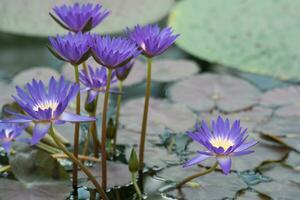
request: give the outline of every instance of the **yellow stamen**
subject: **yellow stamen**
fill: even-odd
[[[224,150],[225,151],[230,147],[234,145],[234,144],[231,140],[222,138],[221,137],[218,137],[210,139],[210,143],[215,147],[217,148],[222,147]]]
[[[40,103],[35,105],[33,108],[34,111],[38,111],[39,109],[42,110],[46,110],[50,108],[52,109],[52,112],[55,111],[58,105],[58,102],[52,101],[44,101],[46,102],[42,102]]]

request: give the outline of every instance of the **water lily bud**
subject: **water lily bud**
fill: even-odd
[[[139,163],[136,152],[134,148],[132,148],[132,149],[128,165],[129,169],[129,170],[131,173],[135,173],[138,172],[139,168]]]
[[[94,99],[90,102],[89,103],[90,99],[89,101],[90,97],[89,98],[90,94],[91,93],[88,93],[85,101],[85,110],[89,113],[90,113],[94,112],[97,106],[97,104],[96,99]]]
[[[113,139],[115,135],[116,131],[116,128],[114,122],[112,118],[110,118],[108,122],[107,131],[107,138],[109,139]]]

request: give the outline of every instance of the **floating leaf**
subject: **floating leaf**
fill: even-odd
[[[238,200],[266,200],[264,199],[266,198],[261,195],[253,191],[245,191],[236,198]]]
[[[179,2],[171,14],[169,20],[169,25],[175,29],[175,32],[181,33],[181,36],[177,42],[177,45],[197,57],[213,62],[236,68],[240,70],[250,72],[273,76],[283,79],[299,79],[299,71],[300,57],[295,50],[300,40],[298,36],[298,31],[300,2],[293,0],[282,1],[272,0],[253,0],[249,1],[239,0],[234,0],[227,2],[216,0],[207,1],[205,0],[191,0]]]
[[[253,86],[247,82],[243,80],[227,75],[222,75],[206,73],[192,77],[188,79],[178,82],[171,87],[168,92],[169,96],[171,100],[178,103],[187,105],[191,108],[198,111],[208,111],[217,108],[223,111],[228,112],[232,112],[241,110],[249,108],[258,103],[260,92]]]
[[[198,73],[200,70],[199,66],[194,62],[190,60],[186,60],[182,59],[172,60],[164,59],[162,60],[155,60],[152,65],[153,72],[152,76],[152,80],[160,82],[168,82],[175,81],[187,78],[188,77]]]
[[[299,118],[295,117],[274,117],[266,123],[262,124],[255,129],[263,135],[267,137],[270,137],[276,141],[290,147],[299,151],[300,151],[300,129]]]
[[[13,101],[11,95],[15,93],[15,89],[12,85],[4,83],[5,82],[0,82],[0,94],[1,92],[0,99],[0,106],[2,107],[4,104],[9,103]]]
[[[170,152],[169,152],[164,148],[160,148],[151,144],[146,144],[145,150],[144,153],[145,160],[144,161],[147,167],[153,168],[156,167],[165,167],[170,164],[176,164],[180,163],[179,159],[177,157],[174,153]],[[127,160],[129,160],[130,155],[131,151],[131,148],[127,148],[125,153],[126,155]],[[137,147],[135,148],[136,152],[139,152],[139,148]]]
[[[170,103],[166,100],[163,100],[151,98],[150,100],[148,122],[147,133],[152,134],[162,134],[165,130],[167,128],[177,133],[184,132],[189,129],[193,127],[195,123],[196,117],[188,108],[183,105],[178,104]],[[131,100],[125,103],[122,108],[120,120],[120,123],[124,125],[125,129],[132,130],[140,133],[141,127],[141,123],[143,111],[144,103],[144,98],[139,98],[137,99]]]
[[[294,168],[295,170],[300,171],[300,154],[293,151],[291,151],[288,156],[286,160],[285,161],[286,164]]]
[[[55,70],[48,67],[44,67],[40,66],[38,67],[36,67],[24,70],[19,73],[14,77],[12,82],[15,85],[23,86],[29,82],[31,82],[32,79],[41,80],[44,82],[48,82],[52,76],[57,79],[60,77],[59,73]]]
[[[129,172],[128,165],[120,163],[112,162],[107,162],[107,169],[108,187],[111,188],[117,186],[122,186],[130,183],[131,181],[131,173]],[[93,165],[93,166],[90,170],[99,183],[100,180],[101,182],[101,168],[100,163],[97,163]],[[81,171],[80,170],[78,179],[85,179],[88,177]],[[94,188],[94,185],[89,181],[85,183],[82,184],[90,188]]]
[[[48,200],[65,199],[68,195],[70,191],[70,181],[69,177],[67,173],[63,168],[57,161],[44,151],[33,148],[26,145],[19,145],[14,147],[15,151],[16,149],[16,154],[10,156],[9,160],[11,165],[12,171],[15,176],[20,182],[12,180],[4,179],[0,179],[0,199],[29,200],[42,200],[46,199]]]
[[[14,1],[13,4],[10,0],[1,1],[0,8],[1,17],[0,20],[0,29],[3,31],[16,33],[20,34],[40,36],[46,37],[52,35],[66,33],[66,31],[62,28],[47,14],[52,11],[52,7],[65,3],[86,2],[82,0],[78,1],[70,0],[63,2],[59,0],[46,0],[41,4],[39,0],[32,0],[29,4],[21,0]],[[111,15],[92,31],[99,33],[109,33],[122,31],[126,27],[131,27],[137,24],[146,24],[159,20],[167,14],[174,2],[173,0],[166,0],[162,1],[158,0],[145,0],[142,2],[138,0],[126,0],[122,1],[114,0],[104,0],[100,2],[103,6],[103,7],[112,11]],[[97,1],[91,0],[90,3],[100,3]]]
[[[271,164],[267,164],[267,165],[260,168],[260,170],[263,174],[264,175],[270,177],[274,180],[279,181],[288,181],[300,184],[300,172],[289,168],[284,166],[280,164],[273,163]]]
[[[244,111],[234,113],[224,114],[214,110],[213,111],[208,113],[204,112],[205,113],[200,113],[199,120],[205,120],[209,125],[211,122],[211,120],[216,120],[219,115],[223,117],[223,118],[227,118],[231,121],[238,120],[240,120],[242,128],[247,128],[249,133],[253,131],[255,127],[260,124],[265,122],[271,117],[272,111],[271,109],[257,106],[256,106],[252,108],[252,109]]]
[[[275,111],[275,115],[284,117],[295,116],[300,117],[300,108],[299,104],[300,98],[300,87],[298,86],[289,86],[291,87],[280,88],[269,91],[262,95],[261,102],[262,105],[272,107],[278,109]]]
[[[3,200],[51,200],[66,199],[68,196],[71,189],[65,184],[60,183],[56,183],[44,185],[42,184],[36,185],[32,185],[28,186],[20,182],[19,182],[12,180],[0,178],[0,199]]]
[[[195,188],[187,187],[183,187],[181,191],[177,190],[172,191],[167,194],[178,198],[179,197],[183,199],[194,200],[199,200],[199,196],[200,197],[206,200],[213,200],[220,199],[231,198],[235,197],[236,193],[242,189],[247,188],[247,185],[235,174],[230,174],[226,176],[219,172],[213,172],[206,175],[195,179],[192,181],[199,184],[199,187]],[[184,179],[184,178],[200,172],[205,169],[195,166],[188,168],[182,168],[182,166],[174,166],[162,171],[158,175],[168,180],[179,181]]]
[[[26,145],[19,145],[15,149],[18,153],[11,155],[9,159],[13,174],[15,175],[18,180],[26,184],[34,185],[35,184],[51,184],[57,182],[64,182],[68,183],[69,177],[67,173],[59,163],[47,153],[44,151],[32,148]]]

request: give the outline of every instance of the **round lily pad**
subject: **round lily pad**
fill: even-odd
[[[294,169],[298,171],[300,171],[300,154],[293,151],[291,151],[288,156],[286,160],[285,161],[286,164],[290,166]]]
[[[191,181],[196,183],[200,186],[193,188],[187,186],[183,187],[181,191],[177,190],[173,190],[167,194],[182,199],[195,200],[199,200],[199,196],[200,197],[207,200],[212,200],[230,198],[234,198],[237,192],[248,187],[236,174],[230,174],[226,176],[218,172],[213,172],[198,178]],[[166,169],[159,173],[158,175],[168,180],[179,181],[184,179],[184,178],[200,172],[205,169],[195,166],[188,168],[182,168],[182,166],[175,166]]]
[[[108,182],[108,187],[111,188],[117,186],[122,186],[130,183],[131,181],[131,175],[127,165],[122,163],[112,162],[107,162],[107,175],[108,179],[107,184]],[[92,168],[89,169],[92,173],[95,178],[96,176],[96,178],[98,182],[100,181],[101,183],[101,164],[99,163],[95,163]],[[87,179],[87,177],[81,170],[79,173],[79,179]],[[85,183],[82,184],[90,188],[94,188],[94,185],[89,181]]]
[[[263,95],[262,94],[261,103],[262,105],[271,107],[276,108],[275,114],[278,116],[287,117],[291,116],[295,116],[300,117],[300,107],[299,103],[300,99],[300,87],[298,86],[291,86],[289,87],[281,88],[272,90],[267,92]]]
[[[47,14],[52,11],[52,7],[64,4],[62,3],[87,2],[82,0],[77,1],[71,0],[65,1],[63,2],[59,0],[46,0],[42,3],[38,0],[32,0],[29,5],[26,1],[18,0],[13,2],[8,0],[1,1],[0,8],[1,17],[0,18],[0,29],[3,31],[21,34],[46,37],[50,35],[62,34],[68,32],[62,28]],[[166,15],[169,11],[174,3],[174,0],[166,0],[162,1],[158,0],[146,0],[142,1],[136,0],[125,0],[121,1],[115,0],[103,0],[100,2],[95,0],[91,0],[90,3],[101,3],[103,7],[112,11],[109,17],[103,21],[100,25],[96,27],[93,31],[97,33],[113,33],[122,31],[126,27],[132,27],[137,24],[145,24],[157,21]]]
[[[300,57],[296,51],[300,38],[298,37],[300,17],[299,16],[300,2],[296,0],[279,1],[277,0],[253,0],[249,1],[239,0],[233,0],[229,2],[214,0],[209,1],[203,0],[191,0],[179,2],[169,17],[169,25],[173,27],[181,36],[177,42],[177,45],[195,56],[206,60],[212,62],[223,64],[244,71],[268,75],[284,79],[299,79],[299,71]]]
[[[16,93],[15,88],[11,85],[6,83],[0,82],[0,94],[1,92],[0,101],[0,106],[2,107],[5,103],[9,103],[13,101],[12,97],[11,96],[11,95]]]
[[[171,103],[166,100],[163,100],[151,98],[150,100],[149,109],[148,122],[147,133],[152,134],[160,134],[164,133],[165,129],[167,128],[177,133],[186,131],[194,126],[196,120],[196,116],[186,106],[178,104]],[[139,133],[141,129],[142,120],[144,103],[144,98],[138,98],[127,102],[123,105],[120,118],[120,123],[124,125],[124,128],[130,130],[135,131]]]
[[[286,118],[280,117],[274,117],[271,119],[266,123],[262,124],[256,128],[256,131],[259,132],[263,135],[270,137],[276,141],[299,151],[300,151],[300,131],[299,118],[295,117],[284,117]]]
[[[44,67],[40,66],[41,67],[36,67],[24,70],[19,73],[14,77],[12,82],[13,82],[14,85],[23,86],[29,82],[33,81],[32,80],[32,79],[41,80],[45,83],[49,83],[48,82],[52,76],[57,79],[60,77],[59,73],[55,70],[48,67]]]
[[[153,68],[152,80],[160,82],[169,82],[187,78],[188,77],[198,73],[200,71],[200,67],[194,62],[190,60],[186,60],[182,59],[175,60],[162,59],[164,60],[154,60],[153,65],[152,70]]]
[[[147,167],[153,168],[156,167],[165,167],[169,164],[178,164],[180,163],[179,159],[174,153],[170,152],[168,152],[165,148],[161,148],[151,144],[146,144],[145,150],[144,153],[144,157],[145,157],[144,161]],[[131,148],[127,148],[125,152],[127,160],[129,161],[131,150]],[[138,155],[139,149],[140,148],[136,147],[135,150],[137,153]]]
[[[65,184],[58,183],[44,184],[26,185],[20,182],[13,180],[1,178],[0,181],[0,199],[3,200],[9,200],[7,199],[16,200],[46,200],[44,199],[50,200],[65,199],[69,196],[71,189],[69,185]]]
[[[189,106],[191,109],[199,111],[209,111],[215,108],[222,110],[220,111],[231,112],[238,111],[249,108],[258,103],[260,96],[260,92],[253,86],[249,83],[241,79],[236,78],[232,76],[226,75],[222,75],[206,73],[200,75],[194,76],[188,79],[178,82],[171,87],[168,92],[168,96],[172,101]]]

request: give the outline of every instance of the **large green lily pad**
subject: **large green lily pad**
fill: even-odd
[[[15,1],[5,0],[0,2],[0,11],[1,15],[0,20],[0,30],[8,32],[45,37],[51,35],[66,33],[66,30],[64,30],[47,14],[52,11],[52,7],[56,5],[60,5],[64,3],[87,2],[83,0],[76,1],[72,0],[63,1],[59,0],[45,0],[42,2],[39,0],[33,0],[28,3],[27,1],[19,0]],[[106,8],[112,11],[111,15],[100,24],[93,32],[104,33],[121,32],[126,26],[131,27],[137,24],[145,24],[157,21],[166,15],[174,3],[174,0],[146,0],[142,1],[136,0],[125,0],[121,1],[117,0],[104,0],[100,1],[92,0],[88,2],[92,2],[101,3],[105,9]]]
[[[241,79],[236,78],[232,76],[226,75],[222,75],[207,73],[195,76],[188,79],[178,82],[168,90],[168,95],[172,101],[189,106],[192,109],[198,111],[209,111],[215,108],[219,109],[226,112],[233,112],[251,108],[253,105],[257,104],[260,97],[260,92],[253,86],[249,83]]]
[[[195,56],[209,61],[218,63],[245,71],[250,72],[273,76],[283,79],[299,79],[300,66],[300,56],[296,50],[300,41],[299,32],[300,14],[299,16],[300,2],[296,0],[237,0],[228,1],[210,0],[189,0],[187,1],[181,1],[172,12],[169,19],[169,25],[173,27],[181,36],[177,42],[177,45]]]

